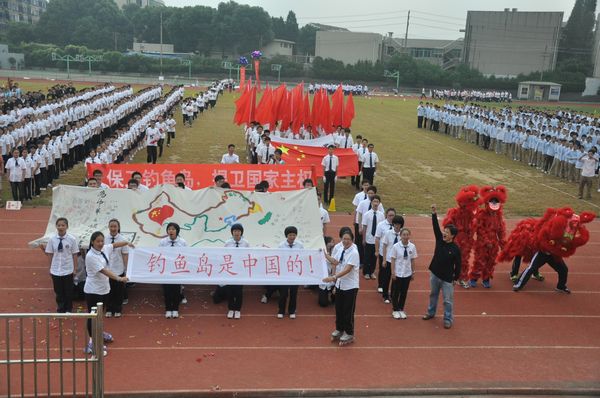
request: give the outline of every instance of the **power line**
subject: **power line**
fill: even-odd
[[[316,16],[312,17],[300,16],[297,17],[298,20],[307,20],[318,19],[316,20],[324,19],[328,19],[332,20],[338,18],[345,18],[360,17],[378,15],[388,15],[393,14],[404,13],[409,10],[404,10],[388,11],[383,12],[369,13],[365,13],[349,15],[322,16]]]

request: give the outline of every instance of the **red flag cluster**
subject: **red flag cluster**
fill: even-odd
[[[240,125],[256,121],[263,125],[268,124],[272,131],[277,123],[281,132],[290,129],[297,134],[302,127],[312,126],[315,135],[321,130],[327,134],[334,132],[337,126],[350,127],[355,114],[353,98],[351,92],[344,105],[344,94],[341,84],[331,97],[331,103],[326,89],[319,90],[313,95],[312,109],[308,93],[304,93],[304,83],[299,83],[290,92],[284,84],[274,89],[267,85],[257,105],[256,96],[256,86],[252,86],[251,79],[242,90],[242,96],[235,102],[236,108],[234,123]]]

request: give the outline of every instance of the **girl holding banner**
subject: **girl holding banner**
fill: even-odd
[[[163,284],[163,291],[165,306],[165,318],[179,318],[179,305],[182,299],[181,290],[181,284]],[[166,229],[168,236],[162,239],[159,244],[159,247],[186,247],[187,245],[186,241],[179,236],[180,228],[178,224],[173,222],[169,222]]]

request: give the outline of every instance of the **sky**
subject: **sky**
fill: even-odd
[[[467,10],[501,11],[505,8],[516,8],[520,11],[564,11],[563,21],[567,19],[576,0],[485,0],[366,0],[303,0],[299,1],[285,0],[237,0],[238,3],[262,7],[272,16],[285,18],[291,9],[295,12],[300,26],[310,22],[315,22],[343,27],[351,30],[386,34],[393,31],[394,37],[404,37],[408,10],[411,10],[408,38],[441,39],[454,39],[464,36],[458,31],[464,28]],[[215,7],[224,0],[164,0],[167,6],[184,6],[203,5]]]

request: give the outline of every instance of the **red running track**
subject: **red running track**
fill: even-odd
[[[508,276],[509,264],[498,264],[492,289],[455,289],[455,325],[450,331],[443,329],[440,311],[434,320],[426,322],[420,319],[428,303],[428,266],[433,250],[433,237],[429,217],[409,216],[405,220],[419,253],[418,272],[409,292],[406,311],[409,318],[403,321],[392,319],[390,305],[384,304],[376,290],[376,282],[362,279],[356,312],[356,343],[342,348],[330,343],[329,336],[334,327],[333,307],[320,308],[314,291],[300,289],[297,320],[276,319],[276,298],[266,305],[259,302],[262,291],[259,287],[246,287],[241,321],[225,319],[226,303],[212,304],[208,286],[188,286],[185,293],[190,303],[181,306],[181,319],[164,320],[161,291],[157,286],[138,285],[132,289],[122,319],[105,319],[106,328],[116,337],[105,360],[105,387],[108,394],[138,393],[142,396],[191,393],[210,396],[218,391],[225,395],[245,393],[263,396],[284,392],[297,395],[323,394],[341,391],[351,394],[384,392],[445,393],[523,392],[600,394],[600,253],[600,221],[590,224],[591,242],[568,260],[570,296],[553,292],[557,275],[548,267],[542,268],[546,282],[531,281],[519,294],[512,292]],[[0,284],[2,312],[53,312],[54,300],[46,257],[38,250],[29,249],[26,244],[43,233],[50,209],[24,209],[18,213],[0,210]],[[336,235],[339,227],[353,222],[348,215],[333,215],[330,235]],[[83,322],[67,329],[66,341],[70,342],[72,329],[78,334],[77,351],[83,347]],[[0,324],[0,350],[5,351],[5,326]],[[6,394],[5,374],[0,374],[0,395]],[[31,331],[26,327],[26,353],[31,350]],[[20,382],[15,375],[11,384],[14,392]],[[519,220],[508,220],[508,230]],[[31,382],[28,378],[25,388],[31,392]],[[51,338],[57,338],[54,324]]]

